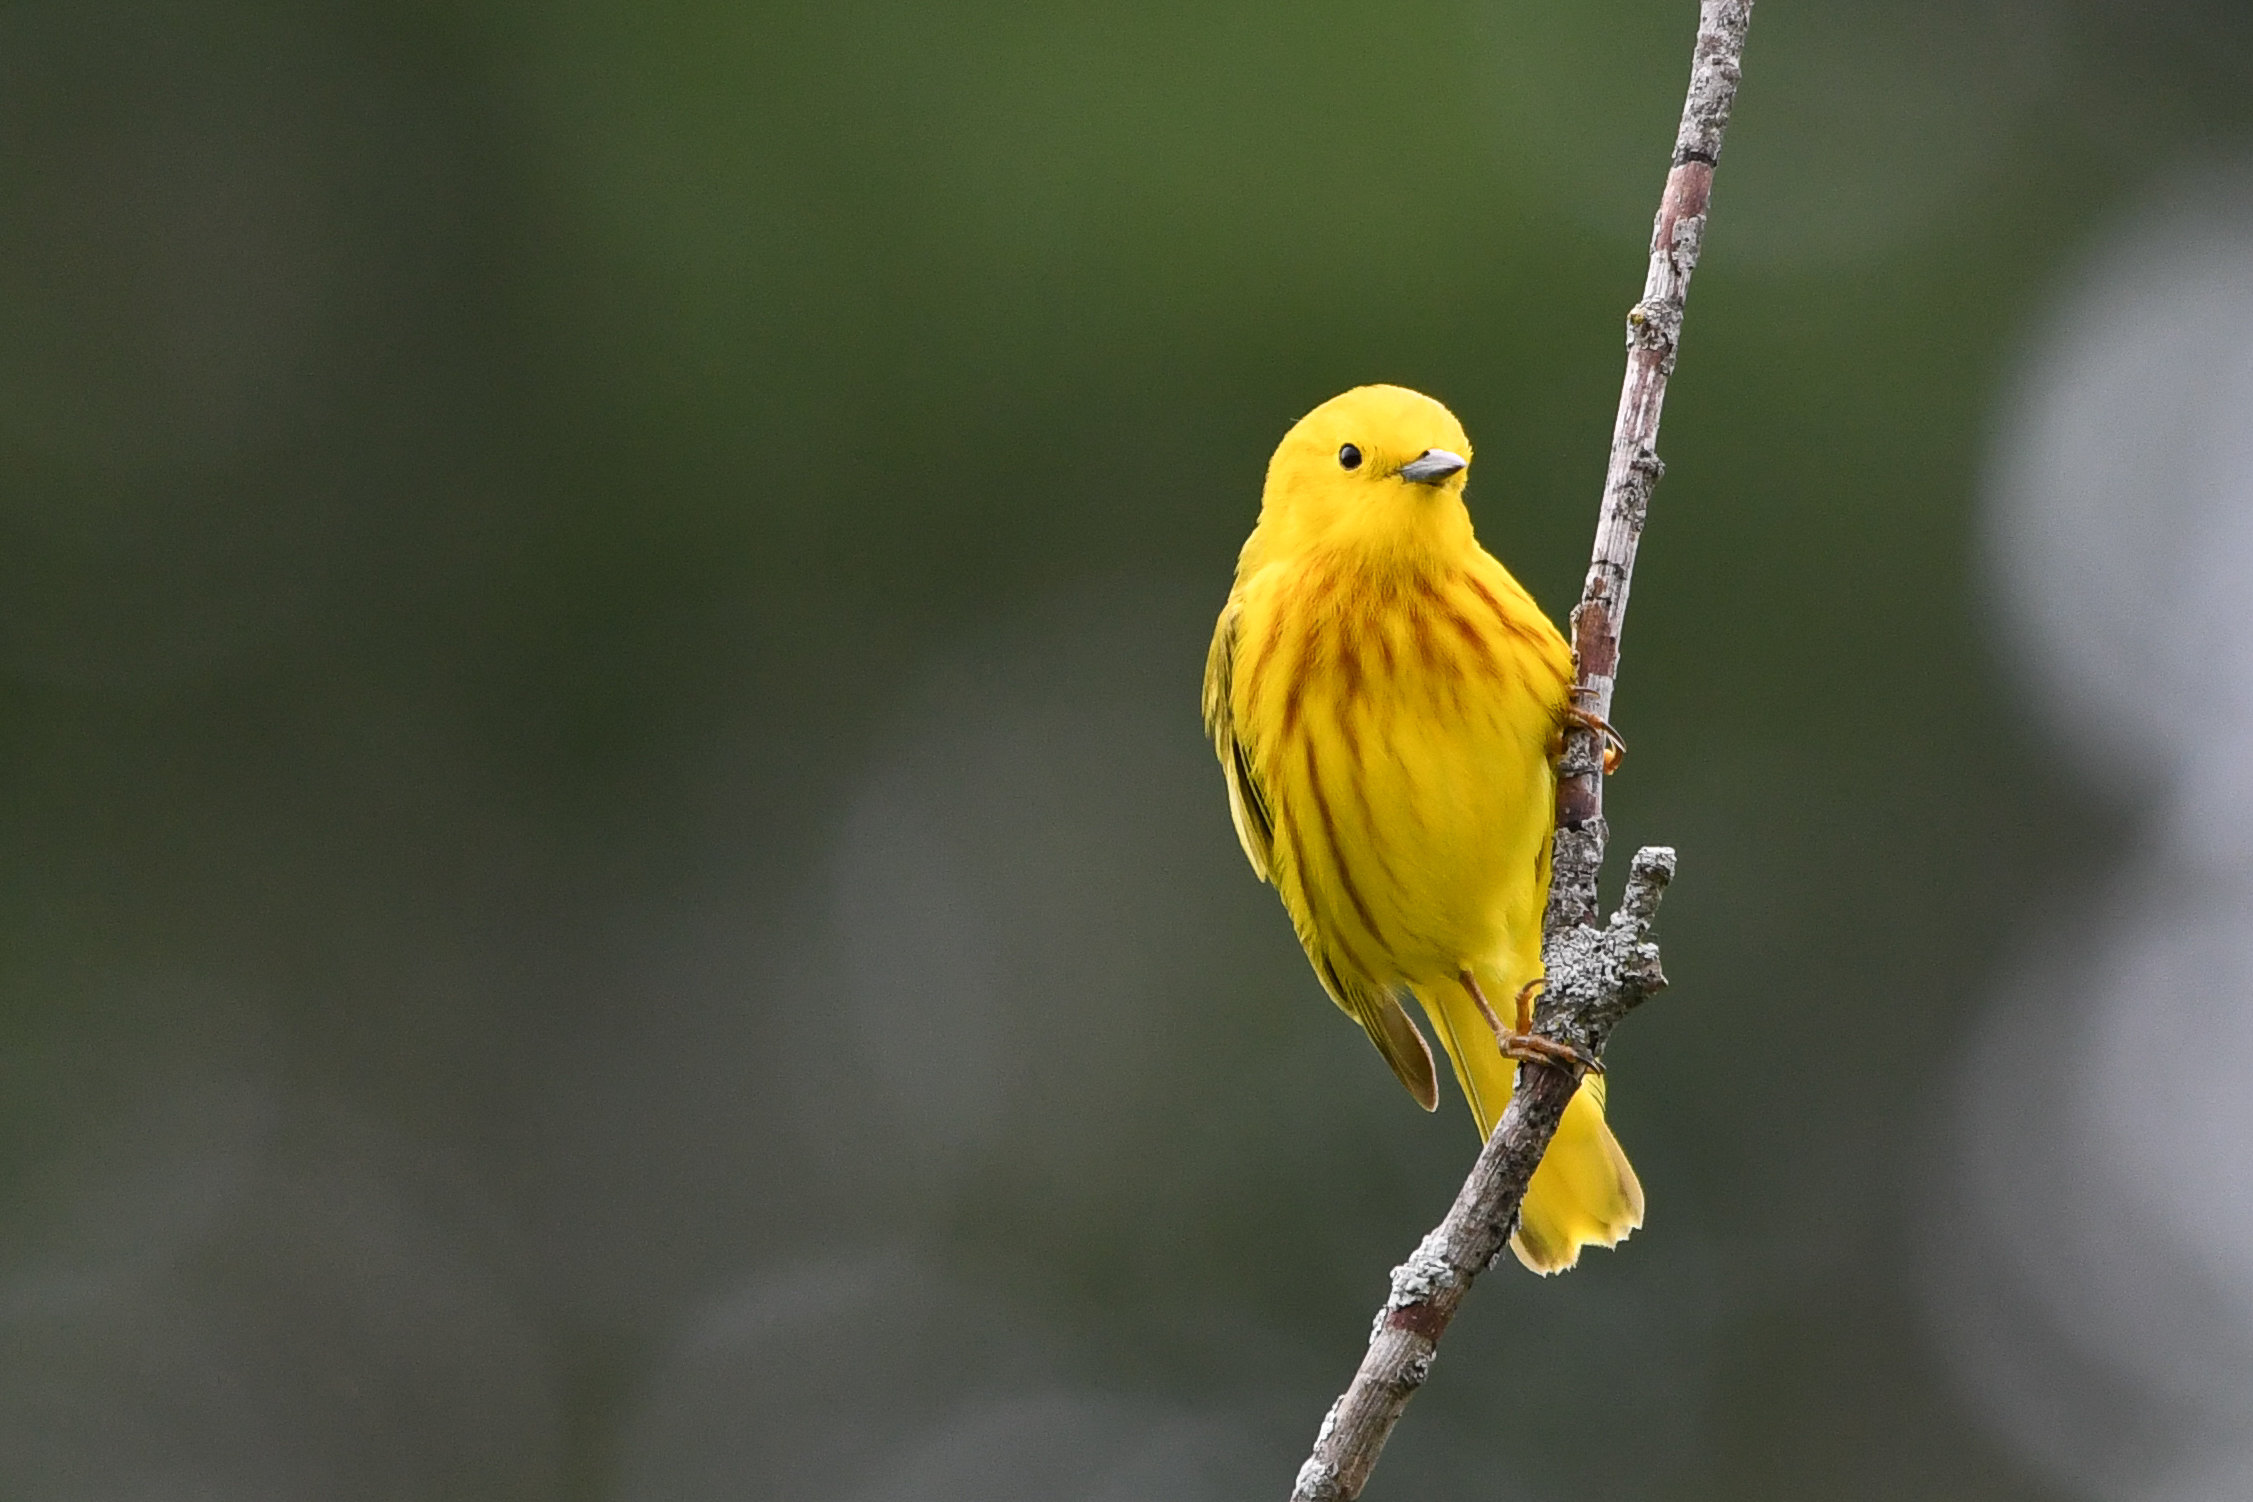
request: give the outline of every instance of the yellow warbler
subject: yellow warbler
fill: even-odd
[[[1258,523],[1246,543],[1207,658],[1203,713],[1224,771],[1234,823],[1255,872],[1275,885],[1319,979],[1427,1111],[1438,1101],[1430,1050],[1400,1002],[1413,993],[1445,1048],[1483,1139],[1513,1090],[1516,1065],[1501,1044],[1527,1049],[1489,1003],[1517,1004],[1519,1031],[1542,969],[1541,924],[1549,881],[1557,751],[1569,704],[1571,649],[1521,586],[1476,540],[1462,496],[1471,450],[1457,419],[1437,401],[1401,387],[1361,386],[1318,406],[1287,432],[1269,464]],[[1583,1244],[1614,1245],[1642,1223],[1643,1190],[1604,1119],[1604,1078],[1586,1078],[1530,1184],[1512,1246],[1522,1263],[1543,1274],[1573,1266]]]

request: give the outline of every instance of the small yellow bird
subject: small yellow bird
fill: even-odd
[[[1269,463],[1259,519],[1244,548],[1207,657],[1202,709],[1224,773],[1235,827],[1254,870],[1277,888],[1307,955],[1332,1000],[1361,1026],[1409,1091],[1429,1111],[1438,1103],[1430,1050],[1400,1003],[1413,993],[1445,1048],[1484,1140],[1513,1091],[1517,1058],[1546,1052],[1524,1034],[1542,971],[1542,918],[1549,884],[1557,754],[1570,707],[1571,648],[1522,587],[1476,540],[1462,494],[1472,451],[1460,424],[1440,402],[1401,387],[1376,385],[1353,389],[1315,408],[1288,431]],[[1512,1247],[1525,1266],[1545,1274],[1573,1266],[1583,1245],[1614,1246],[1643,1222],[1643,1189],[1604,1119],[1604,1078],[1590,1074],[1574,1097],[1526,1195]],[[1496,1016],[1490,997],[1516,1002],[1515,1029]]]

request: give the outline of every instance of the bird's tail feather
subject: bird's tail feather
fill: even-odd
[[[1544,1275],[1573,1267],[1583,1245],[1615,1246],[1643,1223],[1644,1195],[1634,1170],[1604,1119],[1605,1077],[1591,1074],[1574,1095],[1529,1186],[1511,1246],[1523,1265]],[[1491,1132],[1514,1088],[1516,1063],[1502,1055],[1491,1031],[1466,989],[1452,983],[1416,992],[1449,1055],[1483,1141]]]

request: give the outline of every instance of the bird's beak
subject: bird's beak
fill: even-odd
[[[1415,483],[1436,485],[1453,475],[1467,468],[1469,460],[1448,450],[1432,448],[1426,450],[1416,459],[1403,466],[1399,472],[1401,478]]]

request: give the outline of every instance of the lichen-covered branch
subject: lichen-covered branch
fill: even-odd
[[[1579,1081],[1577,1075],[1541,1064],[1521,1066],[1520,1083],[1444,1220],[1392,1274],[1390,1294],[1377,1318],[1365,1356],[1348,1389],[1326,1416],[1292,1494],[1294,1502],[1343,1502],[1358,1497],[1405,1404],[1429,1373],[1440,1340],[1474,1278],[1506,1248],[1528,1183]],[[1653,847],[1636,854],[1622,906],[1604,928],[1578,927],[1551,956],[1551,1003],[1543,1032],[1599,1055],[1615,1023],[1666,984],[1648,929],[1676,864],[1673,850]]]
[[[1590,569],[1571,622],[1576,661],[1575,704],[1598,723],[1610,718],[1633,564],[1653,491],[1663,468],[1655,448],[1667,380],[1674,368],[1688,286],[1701,246],[1712,179],[1737,86],[1753,0],[1703,0],[1686,105],[1654,230],[1644,295],[1628,315],[1627,364]],[[1292,1493],[1293,1502],[1349,1502],[1358,1497],[1407,1401],[1427,1378],[1441,1337],[1473,1280],[1508,1244],[1528,1184],[1579,1082],[1577,1073],[1530,1062],[1519,1069],[1517,1088],[1445,1219],[1397,1269],[1355,1379],[1325,1417]],[[1603,741],[1592,727],[1569,729],[1559,770],[1552,884],[1545,920],[1544,955],[1549,987],[1537,1010],[1535,1032],[1599,1059],[1617,1021],[1667,983],[1648,931],[1676,862],[1671,848],[1644,848],[1634,858],[1620,909],[1599,927],[1598,882],[1608,837],[1602,811]]]

